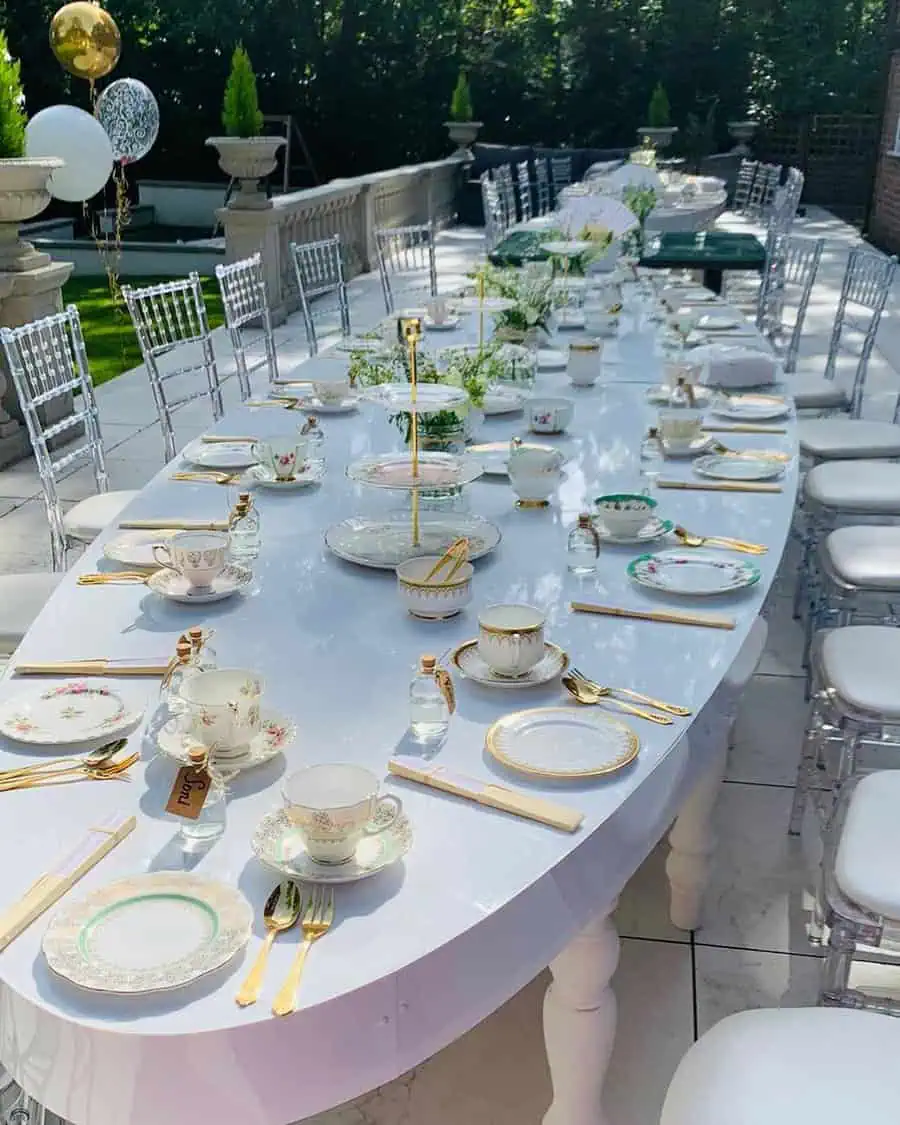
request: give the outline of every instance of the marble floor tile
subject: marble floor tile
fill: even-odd
[[[748,684],[740,704],[726,776],[728,780],[793,787],[809,706],[804,698],[804,681],[798,678],[757,674]]]
[[[757,671],[762,674],[770,675],[800,677],[804,675],[802,666],[803,630],[801,623],[793,619],[791,598],[784,596],[775,596],[767,602],[765,614],[769,630],[766,648]]]
[[[726,1016],[748,1009],[785,1006],[795,1007],[814,1006],[818,996],[821,963],[819,958],[751,950],[716,948],[697,946],[695,952],[697,1030],[700,1035]]]
[[[544,973],[472,1031],[406,1075],[352,1103],[305,1120],[308,1125],[538,1125],[551,1099],[551,1089],[543,1045],[541,1010],[549,975]],[[690,948],[674,944],[624,940],[615,981],[619,1018],[616,1043],[606,1089],[605,1108],[614,1125],[655,1125],[670,1077],[693,1039],[693,1004]]]
[[[0,573],[16,573],[51,569],[50,540],[46,512],[42,498],[33,498],[4,515],[0,524]],[[71,506],[63,503],[64,510]]]
[[[812,899],[815,839],[789,837],[786,832],[792,796],[791,789],[726,782],[723,786],[715,813],[718,839],[709,886],[704,901],[703,926],[695,935],[696,943],[779,952],[810,953],[805,931]]]
[[[619,898],[619,902],[615,914],[615,923],[621,937],[651,939],[686,943],[690,941],[690,934],[675,927],[669,919],[669,891],[665,863],[669,851],[668,840],[664,837],[629,881]]]

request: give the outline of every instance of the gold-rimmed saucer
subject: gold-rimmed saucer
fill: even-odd
[[[567,670],[569,663],[568,655],[559,646],[545,641],[543,658],[526,674],[516,677],[504,676],[494,671],[478,653],[478,639],[472,639],[458,646],[450,655],[451,664],[465,677],[484,686],[518,689],[539,686],[550,682],[559,677]]]

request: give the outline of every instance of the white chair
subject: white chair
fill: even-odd
[[[744,1011],[723,1019],[700,1037],[685,1055],[670,1082],[659,1125],[846,1125],[849,1121],[885,1125],[897,1120],[900,1101],[900,1069],[895,1061],[900,1050],[900,1022],[869,1012],[826,1008],[785,1008]]]
[[[534,162],[535,178],[537,197],[537,207],[538,215],[542,217],[550,211],[552,206],[551,202],[550,183],[549,175],[546,161],[536,158]]]
[[[52,565],[55,571],[65,570],[68,549],[73,545],[90,543],[138,494],[134,491],[109,491],[108,480],[99,419],[77,308],[73,304],[60,313],[14,329],[0,329],[0,339],[35,455],[50,528]],[[63,512],[56,486],[78,466],[91,467],[98,492]],[[51,424],[44,424],[41,412],[61,402],[70,405],[71,413]],[[68,435],[72,440],[61,446]]]
[[[780,353],[785,373],[794,373],[804,323],[812,290],[815,283],[825,243],[824,239],[801,239],[773,230],[767,237],[767,263],[760,288],[756,319],[757,327]],[[797,309],[786,348],[782,343],[786,328],[784,321],[785,300],[790,287],[798,293]]]
[[[529,221],[533,215],[529,162],[525,160],[516,164],[519,211],[523,222]]]
[[[553,197],[557,200],[562,189],[572,183],[572,156],[567,154],[559,156],[553,156],[549,157],[550,176],[553,188]]]
[[[378,263],[386,311],[389,315],[394,312],[397,293],[402,292],[412,297],[419,303],[424,299],[437,296],[438,288],[433,225],[428,223],[394,228],[376,228],[375,235]]]
[[[262,271],[261,256],[258,252],[251,257],[230,264],[217,266],[215,272],[222,298],[225,323],[230,335],[235,357],[238,377],[243,397],[248,398],[252,392],[250,376],[262,367],[266,368],[270,387],[278,378],[277,358],[266,287]],[[245,334],[249,329],[262,331],[263,354],[255,359],[248,356],[248,341]]]
[[[195,271],[188,278],[139,288],[123,285],[122,292],[135,330],[149,378],[164,440],[166,460],[173,460],[177,452],[172,415],[182,407],[201,398],[209,398],[214,421],[223,416],[221,384],[199,276]],[[241,385],[242,398],[248,398],[249,389]],[[187,360],[183,366],[176,365],[175,361]]]
[[[333,294],[336,299],[342,336],[349,336],[351,332],[349,301],[344,269],[340,234],[328,238],[301,244],[290,242],[290,248],[310,352],[314,356],[318,351],[318,339],[313,304]],[[333,314],[335,308],[330,303],[316,309],[318,316]]]

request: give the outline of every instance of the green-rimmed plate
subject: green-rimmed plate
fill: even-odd
[[[244,947],[251,933],[252,909],[240,892],[222,883],[187,873],[159,872],[133,876],[102,887],[78,902],[65,905],[53,918],[43,938],[43,952],[51,969],[77,986],[94,991],[127,995],[168,990],[183,986],[223,966]]]
[[[627,572],[632,579],[643,586],[673,594],[692,596],[709,596],[722,594],[753,585],[759,581],[761,575],[757,567],[748,562],[711,555],[696,551],[688,552],[672,550],[639,556],[628,565]]]

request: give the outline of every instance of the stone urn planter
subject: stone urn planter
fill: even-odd
[[[753,121],[746,120],[742,121],[729,121],[727,125],[730,136],[736,141],[734,152],[745,156],[750,154],[750,144],[758,128],[758,123]]]
[[[651,142],[656,149],[665,149],[670,146],[675,135],[678,131],[678,127],[668,126],[661,126],[657,127],[647,126],[640,126],[638,130],[638,138],[642,141],[645,137]]]
[[[457,145],[454,155],[471,155],[470,148],[475,141],[483,123],[479,121],[448,121],[444,123],[452,142]]]
[[[64,161],[53,157],[0,159],[0,270],[21,272],[49,263],[49,256],[36,251],[32,244],[19,238],[19,226],[40,214],[50,202],[49,184],[53,172],[63,166]]]
[[[232,137],[213,137],[207,139],[206,144],[217,149],[220,168],[225,174],[239,181],[239,190],[233,194],[228,203],[229,208],[259,210],[271,207],[271,201],[260,187],[259,181],[273,172],[276,168],[278,151],[286,142],[284,137],[255,136],[246,138]]]

